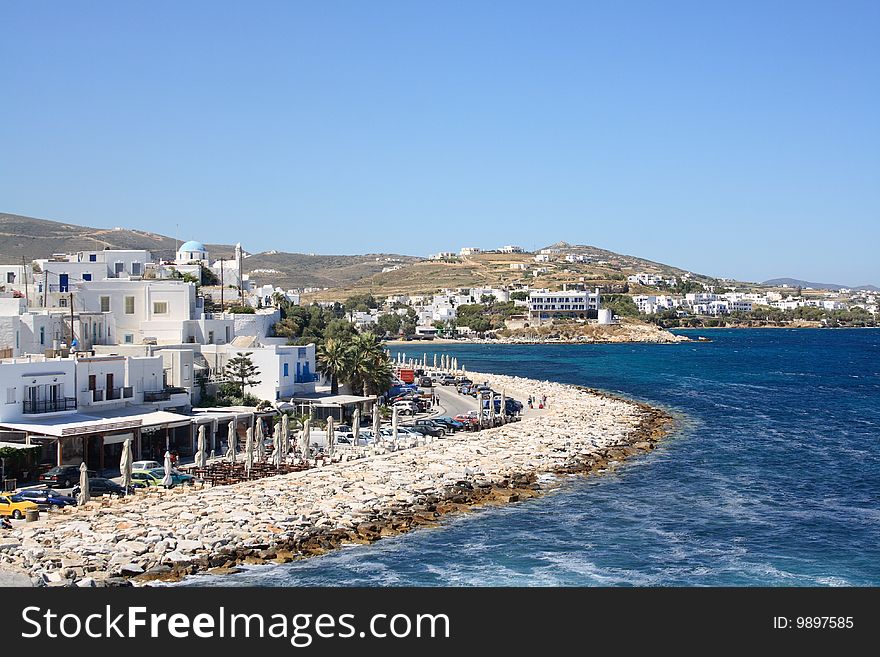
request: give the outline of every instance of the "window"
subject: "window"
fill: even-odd
[[[85,281],[92,281],[92,274],[90,273],[83,273],[82,276],[82,280]]]
[[[133,342],[133,338],[134,338],[133,334],[125,334],[124,337],[124,343],[127,344],[132,344]]]
[[[59,307],[66,308],[67,306],[67,297],[63,297],[59,299]]]
[[[100,308],[101,312],[110,312],[110,296],[101,296],[100,299]]]
[[[44,345],[45,343],[45,327],[41,327],[40,330],[40,345]]]
[[[135,296],[126,296],[124,299],[124,310],[125,314],[130,315],[134,314]]]
[[[115,274],[118,276],[120,274],[124,272],[124,263],[120,261],[118,261],[114,263],[115,270]]]
[[[15,273],[13,272],[7,272],[7,277],[6,275],[7,281],[5,282],[10,283],[14,283],[15,281]]]
[[[153,314],[163,315],[168,313],[168,303],[165,301],[157,301],[153,303]]]
[[[131,265],[131,274],[135,276],[140,275],[141,275],[142,272],[141,267],[141,263],[139,262],[132,262]]]
[[[92,262],[96,262],[97,260],[97,255],[95,254],[89,254],[89,261]]]
[[[289,374],[289,364],[285,362],[284,364],[283,362],[283,376],[288,378]]]
[[[7,387],[7,404],[16,404],[16,387]]]
[[[214,331],[209,331],[208,334],[208,344],[213,344],[214,342]]]

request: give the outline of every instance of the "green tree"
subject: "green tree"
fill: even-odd
[[[402,324],[402,318],[396,313],[389,313],[381,315],[378,319],[378,328],[383,334],[398,335]]]
[[[529,293],[525,291],[517,291],[510,293],[509,298],[512,301],[518,300],[523,301],[527,301],[529,297]]]
[[[332,338],[326,338],[324,342],[317,347],[317,365],[318,371],[329,377],[331,381],[331,394],[338,394],[339,388],[339,379],[345,376],[349,368],[349,364],[350,352],[342,341]]]
[[[346,377],[353,391],[358,390],[363,392],[364,396],[384,392],[390,387],[391,377],[391,365],[387,354],[382,347],[376,335],[371,332],[365,332],[356,336],[351,342],[348,366]]]
[[[253,352],[245,352],[247,353],[237,355],[229,359],[226,365],[225,372],[227,376],[238,384],[240,396],[245,398],[245,387],[259,385],[261,381],[256,378],[260,375],[260,372],[251,359]]]

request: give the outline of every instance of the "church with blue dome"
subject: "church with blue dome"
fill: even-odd
[[[208,263],[209,255],[205,246],[200,242],[194,240],[190,240],[182,244],[177,250],[175,262],[180,265],[187,264],[191,262],[201,262]]]

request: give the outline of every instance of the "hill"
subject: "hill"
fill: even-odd
[[[158,259],[173,259],[177,247],[183,240],[146,231],[118,228],[95,228],[0,212],[0,264],[19,264],[23,258],[30,260],[48,257],[54,253],[69,253],[83,250],[120,249],[147,249]],[[270,283],[286,288],[345,286],[377,273],[390,264],[414,262],[419,258],[391,254],[347,255],[323,255],[276,252],[252,254],[244,259],[245,273],[257,271],[251,275],[257,284]],[[232,257],[235,245],[221,244],[206,244],[211,258]],[[181,236],[188,240],[198,236]]]
[[[763,282],[762,285],[778,287],[782,286],[807,288],[836,291],[842,288],[875,292],[880,291],[880,287],[873,285],[868,285],[854,286],[837,284],[819,283],[811,282],[799,279],[789,278],[775,278]]]

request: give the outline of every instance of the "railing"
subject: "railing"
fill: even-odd
[[[294,383],[308,383],[319,380],[319,375],[315,373],[309,373],[307,374],[303,374],[295,375],[294,379]]]
[[[166,390],[161,390],[157,391],[144,391],[144,402],[153,402],[166,401],[170,399],[170,391]]]
[[[47,413],[71,410],[76,410],[76,398],[61,398],[52,400],[24,400],[23,414],[34,414]]]
[[[116,387],[116,388],[92,390],[92,402],[96,402],[108,401],[133,398],[133,387]]]

